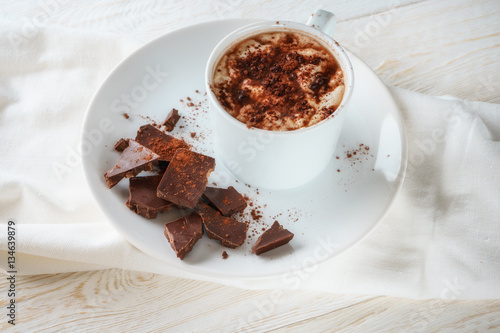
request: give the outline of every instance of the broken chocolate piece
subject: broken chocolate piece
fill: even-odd
[[[183,260],[186,255],[190,252],[197,241],[201,238],[203,234],[202,221],[200,216],[197,213],[193,212],[190,214],[166,224],[164,233],[172,248],[176,253],[177,257]]]
[[[208,201],[224,215],[229,216],[237,212],[242,212],[247,207],[247,203],[242,195],[234,189],[231,185],[229,188],[225,189],[211,187],[207,187],[203,195],[206,200]]]
[[[126,140],[122,138],[115,144],[114,149],[115,150],[119,152],[123,152],[123,150],[124,150],[128,147],[129,143],[128,144],[128,139]]]
[[[130,179],[129,188],[129,198],[125,205],[137,214],[149,219],[153,219],[157,217],[158,213],[168,212],[172,208],[173,204],[157,197],[157,188],[162,176],[157,174],[156,176],[138,177],[134,177]]]
[[[173,137],[167,134],[153,126],[148,124],[140,127],[139,131],[137,132],[136,141],[141,144],[147,147],[160,156],[160,161],[170,161],[174,155],[177,149],[184,148],[188,149],[189,147],[184,141]]]
[[[276,221],[275,221],[272,226],[263,233],[257,240],[252,248],[252,252],[258,255],[276,248],[286,244],[293,238],[294,234],[285,229]]]
[[[242,244],[246,238],[247,224],[239,222],[232,218],[221,215],[218,211],[204,203],[200,202],[197,207],[209,238],[219,240],[222,244],[224,246],[231,248],[236,248]]]
[[[184,149],[178,149],[166,170],[158,187],[157,193],[158,197],[172,202],[177,205],[189,208],[194,208],[205,190],[210,173],[215,169],[215,160],[211,157]]]
[[[165,120],[162,124],[168,132],[171,132],[172,131],[179,120],[180,118],[180,116],[177,109],[173,108]]]
[[[159,175],[163,175],[168,167],[169,163],[170,162],[161,161],[161,159],[158,163],[155,172],[156,170]]]
[[[109,188],[111,188],[124,178],[129,178],[137,175],[142,171],[148,171],[152,170],[154,165],[158,163],[159,156],[147,148],[133,140],[129,140],[129,145],[122,153],[115,166],[104,175]]]

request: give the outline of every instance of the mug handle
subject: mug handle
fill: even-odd
[[[310,17],[307,22],[307,25],[317,29],[329,36],[332,37],[335,31],[337,20],[336,16],[332,13],[321,9],[317,9]]]

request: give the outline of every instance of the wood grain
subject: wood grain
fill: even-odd
[[[341,42],[356,53],[372,67],[387,84],[409,89],[430,95],[451,95],[463,99],[496,103],[500,103],[500,67],[497,60],[500,49],[500,1],[466,1],[427,1],[397,8],[378,14],[340,22],[336,36]]]
[[[116,0],[100,1],[92,0],[64,1],[46,1],[41,3],[60,3],[60,5],[42,6],[28,2],[10,2],[5,9],[9,14],[32,18],[38,13],[47,13],[44,23],[103,33],[112,33],[146,42],[172,30],[215,19],[239,18],[286,19],[304,22],[315,7],[335,12],[339,19],[336,38],[370,65],[386,83],[431,95],[450,95],[469,100],[500,103],[500,66],[496,65],[500,47],[500,1],[494,0],[419,1],[415,0],[368,1],[294,1],[292,6],[283,6],[280,1],[217,0],[213,1],[127,1]]]
[[[500,301],[409,300],[382,296],[377,297],[338,295],[301,291],[258,291],[244,290],[213,284],[117,269],[97,271],[18,277],[18,314],[16,326],[7,325],[3,311],[0,331],[25,332],[130,332],[194,331],[198,332],[271,331],[283,332],[296,331],[355,331],[423,332],[460,331],[467,332],[500,331]],[[47,15],[44,23],[100,33],[111,33],[146,42],[167,32],[193,24],[215,19],[246,17],[304,21],[312,9],[320,7],[335,12],[339,18],[336,38],[368,63],[386,83],[432,95],[451,95],[466,99],[500,103],[500,69],[497,63],[500,50],[500,2],[496,0],[422,1],[296,1],[292,2],[227,0],[211,1],[166,1],[79,0],[31,2],[13,1],[1,3],[3,14],[30,20],[43,10]],[[1,279],[0,307],[5,312],[7,280]]]
[[[384,297],[350,296],[301,291],[250,291],[213,284],[117,269],[109,269],[97,271],[20,277],[17,282],[18,293],[18,323],[13,330],[6,322],[1,322],[0,331],[11,330],[22,332],[95,332],[99,331],[112,332],[194,331],[199,332],[270,331],[275,330],[279,332],[312,330],[317,331],[390,331],[427,332],[447,330],[477,331],[496,330],[500,328],[500,301],[476,301],[412,300]],[[5,291],[6,282],[2,281],[0,284]],[[2,300],[2,309],[6,303]]]

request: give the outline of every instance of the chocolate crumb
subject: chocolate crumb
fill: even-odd
[[[171,132],[174,128],[181,117],[180,116],[177,109],[173,108],[170,112],[165,120],[162,124],[166,129],[169,132]]]
[[[252,219],[254,220],[252,221],[259,221],[263,216],[259,213],[261,213],[260,211],[254,208],[250,211]]]
[[[228,258],[228,253],[225,251],[222,252],[222,257],[224,260]]]
[[[119,151],[117,152],[122,152],[127,148],[129,144],[128,139],[125,139],[121,138],[114,146],[114,150]]]
[[[128,113],[123,113],[123,115],[125,119],[129,119],[129,117]]]
[[[369,155],[369,146],[368,146],[364,144],[360,144],[354,148],[350,150],[345,151],[346,157],[346,158],[350,160],[352,166],[356,164],[356,162],[360,162],[361,164],[362,159],[363,158],[359,156],[365,155],[365,160],[368,160],[366,156],[367,155]]]

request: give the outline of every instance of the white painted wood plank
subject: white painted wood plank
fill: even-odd
[[[43,23],[101,32],[111,32],[143,41],[147,41],[173,30],[193,24],[215,19],[238,18],[286,19],[304,21],[314,8],[322,7],[336,13],[339,18],[336,38],[368,63],[381,77],[388,84],[432,95],[450,95],[471,100],[499,103],[500,79],[500,66],[496,65],[500,49],[500,2],[496,0],[420,1],[403,0],[381,1],[297,1],[290,5],[282,5],[281,1],[256,1],[228,0],[191,2],[187,1],[110,1],[82,0],[77,2],[64,2],[56,6],[41,6],[28,2],[9,2],[3,7],[11,15],[24,15],[29,22],[38,13],[46,13]]]
[[[367,62],[387,84],[409,89],[431,95],[452,95],[463,99],[496,103],[500,103],[500,67],[498,63],[500,52],[500,1],[491,0],[471,1],[428,1],[399,8],[388,12],[339,23],[337,34],[339,41]]]
[[[143,40],[149,40],[162,34],[175,29],[209,20],[247,17],[274,20],[279,19],[305,22],[310,14],[317,8],[321,8],[335,12],[340,21],[385,11],[389,8],[398,7],[418,2],[423,0],[393,0],[389,1],[345,0],[334,1],[324,0],[300,1],[280,1],[258,0],[252,1],[238,0],[190,1],[128,1],[114,0],[102,1],[90,0],[70,1],[55,0],[49,1],[40,1],[45,7],[32,2],[9,2],[3,5],[3,9],[13,15],[18,15],[31,18],[40,13],[47,12],[45,24],[59,25],[103,32],[112,32],[137,37]]]
[[[500,301],[448,301],[438,300],[422,301],[383,297],[350,296],[298,291],[249,291],[213,284],[116,269],[108,270],[51,275],[20,277],[17,283],[19,293],[17,330],[25,332],[47,332],[62,331],[67,332],[128,331],[141,332],[160,331],[233,332],[238,330],[261,332],[275,329],[279,331],[331,331],[335,330],[350,331],[379,331],[383,330],[425,332],[447,329],[458,330],[475,330],[500,329]],[[0,330],[9,329],[4,320],[0,325]],[[0,287],[5,291],[6,281],[1,280]],[[2,299],[1,309],[6,304]]]

